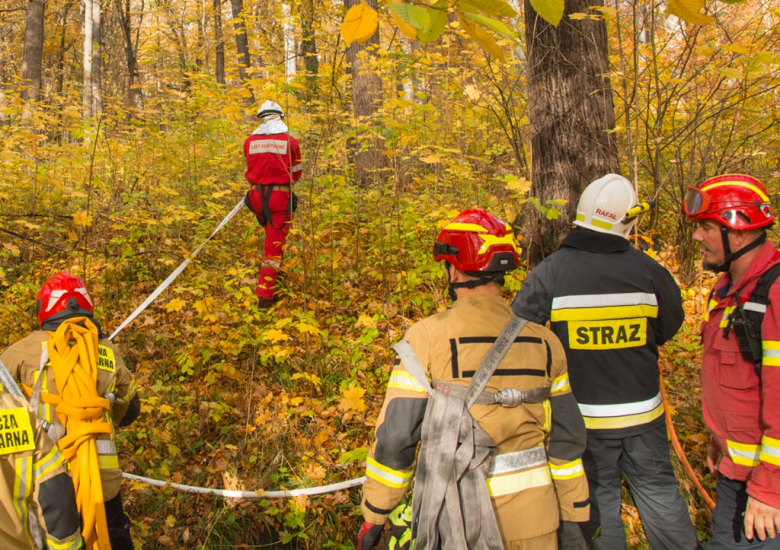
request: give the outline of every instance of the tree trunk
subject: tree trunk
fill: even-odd
[[[41,90],[42,72],[42,63],[44,31],[45,0],[28,0],[26,7],[26,24],[23,47],[22,74],[24,88],[21,96],[27,101],[34,101],[38,99]]]
[[[143,109],[143,100],[142,91],[140,87],[140,77],[135,49],[133,48],[130,6],[130,0],[126,0],[123,6],[122,0],[115,0],[115,5],[122,33],[123,43],[126,58],[128,73],[127,85],[128,87],[128,93],[127,98],[130,105],[139,110]]]
[[[383,103],[382,92],[382,81],[378,74],[371,71],[368,57],[375,56],[379,45],[379,32],[378,27],[373,36],[361,45],[355,40],[347,50],[347,61],[351,65],[353,96],[353,114],[357,124],[357,134],[354,144],[357,149],[355,157],[355,181],[358,186],[367,188],[378,179],[378,172],[385,167],[386,162],[383,154],[384,140],[378,136],[373,125],[376,114],[381,111]],[[345,0],[346,9],[358,4],[361,0]],[[367,0],[366,4],[373,9],[377,10],[377,0]]]
[[[92,0],[92,72],[91,85],[92,113],[96,114],[101,112],[103,107],[102,96],[102,75],[103,71],[102,48],[102,17],[101,0]]]
[[[302,34],[301,53],[303,60],[306,82],[306,88],[308,97],[313,98],[317,97],[317,79],[319,67],[319,59],[317,51],[315,30],[314,29],[315,7],[314,0],[302,0],[301,7],[301,20]]]
[[[231,4],[233,20],[234,31],[238,56],[239,68],[239,73],[242,83],[246,81],[246,70],[250,65],[250,59],[248,47],[248,40],[245,22],[243,12],[243,0],[231,0]]]
[[[57,70],[55,84],[55,91],[58,96],[62,96],[64,88],[65,72],[65,54],[72,44],[67,44],[67,34],[68,14],[73,5],[70,0],[63,5],[59,23],[61,24],[59,49],[57,56]]]
[[[295,33],[291,18],[291,5],[286,2],[282,4],[282,11],[284,20],[283,25],[284,50],[285,64],[285,73],[288,80],[296,75],[297,71],[297,57]]]
[[[84,0],[85,4],[84,9],[84,21],[83,30],[84,34],[83,43],[83,84],[82,88],[83,94],[83,116],[88,119],[93,115],[92,108],[92,49],[93,33],[92,20],[93,12],[92,5],[94,0]]]
[[[546,208],[550,199],[565,199],[567,204],[554,206],[563,212],[557,220],[548,220],[537,212],[528,212],[524,229],[528,236],[528,270],[558,248],[562,239],[568,232],[575,217],[577,200],[586,185],[610,172],[620,173],[616,139],[612,132],[615,123],[613,101],[608,72],[608,48],[605,22],[588,19],[572,20],[567,16],[572,13],[586,12],[590,6],[604,5],[602,0],[567,0],[563,19],[556,29],[537,16],[529,1],[525,0],[526,43],[528,48],[528,70],[527,74],[532,158],[532,194]]]
[[[221,0],[213,0],[214,24],[215,48],[215,77],[217,84],[225,85],[225,64],[224,47],[221,12],[222,8]]]

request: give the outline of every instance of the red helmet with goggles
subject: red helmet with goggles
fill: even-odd
[[[705,181],[698,187],[689,187],[681,209],[690,221],[711,219],[731,229],[743,231],[772,225],[775,221],[766,188],[758,179],[746,175],[730,174],[711,178]]]
[[[434,244],[433,251],[435,261],[447,261],[459,270],[466,272],[482,272],[486,273],[511,271],[519,267],[518,250],[510,225],[483,209],[469,209],[462,212],[445,226],[439,234]]]
[[[36,297],[36,311],[41,328],[48,321],[57,320],[75,315],[85,315],[92,316],[94,309],[92,300],[81,279],[64,272],[60,272],[45,282]]]

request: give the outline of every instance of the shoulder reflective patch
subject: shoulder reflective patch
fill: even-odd
[[[98,349],[98,369],[113,373],[114,373],[116,369],[115,356],[113,349],[99,344]]]
[[[279,140],[255,140],[250,143],[249,150],[249,154],[275,153],[276,154],[287,154],[287,141]]]
[[[724,309],[724,312],[719,325],[720,328],[726,328],[729,323],[730,316],[736,308],[736,306],[729,306]]]
[[[627,319],[591,321],[570,321],[568,325],[569,349],[582,349],[599,350],[627,348],[645,346],[647,335],[647,321],[645,317]]]
[[[0,455],[30,451],[35,448],[35,441],[28,410],[23,407],[19,407],[0,410]]]

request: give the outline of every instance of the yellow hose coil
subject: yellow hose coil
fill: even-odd
[[[48,350],[57,388],[61,401],[56,407],[56,411],[66,430],[66,435],[58,441],[58,446],[69,464],[76,492],[77,506],[82,519],[82,534],[88,550],[110,550],[96,440],[98,434],[112,434],[112,425],[104,419],[110,407],[110,401],[97,393],[98,329],[88,318],[79,317],[64,321],[48,340]]]

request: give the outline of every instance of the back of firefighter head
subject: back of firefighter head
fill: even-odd
[[[467,209],[446,224],[437,237],[433,247],[434,260],[447,262],[466,274],[471,280],[464,283],[452,283],[449,279],[449,269],[447,273],[451,295],[454,300],[454,288],[465,287],[473,288],[493,282],[503,284],[504,273],[519,268],[519,252],[510,225],[487,211],[480,209]]]
[[[632,185],[626,178],[616,174],[608,174],[603,177],[590,183],[585,189],[578,203],[576,218],[574,224],[591,230],[627,238],[637,218],[624,222],[627,212],[637,204],[636,194]]]
[[[36,310],[39,326],[43,328],[54,323],[71,317],[82,316],[92,317],[94,310],[92,298],[81,280],[65,272],[60,272],[45,282],[36,296]]]
[[[265,100],[260,107],[257,112],[258,119],[265,120],[271,117],[277,116],[280,118],[284,118],[284,113],[281,107],[278,103],[269,100]]]

